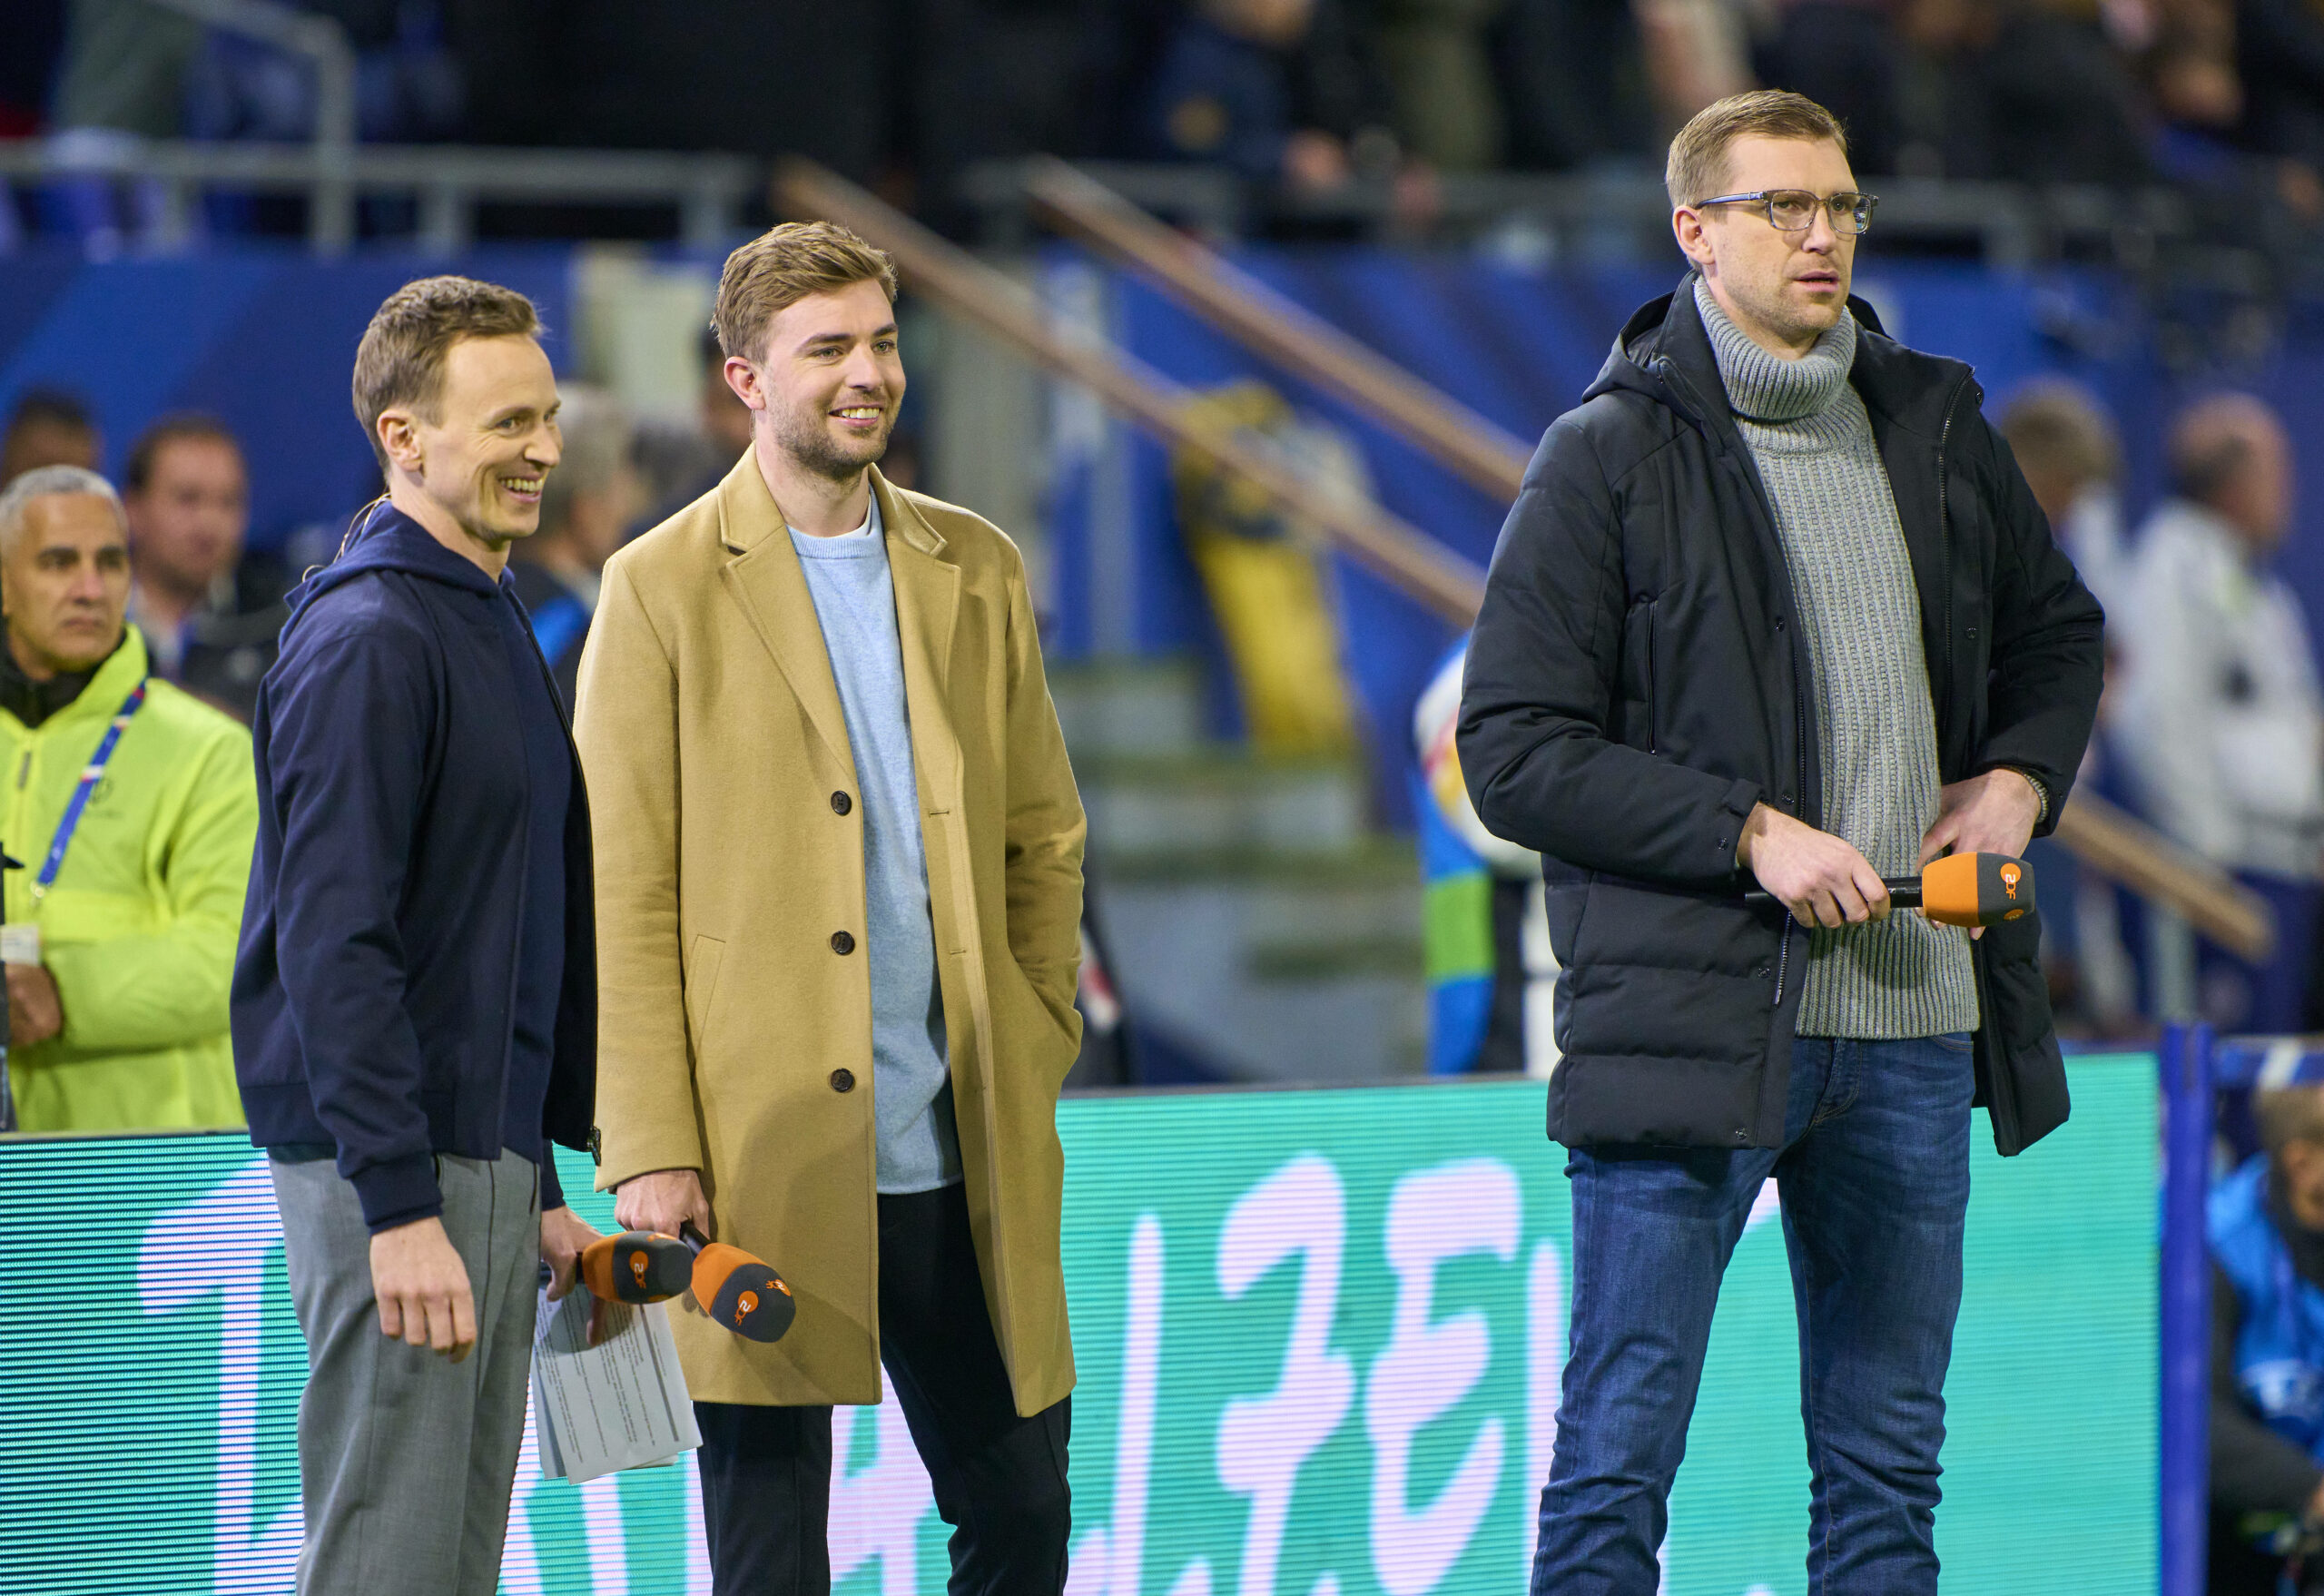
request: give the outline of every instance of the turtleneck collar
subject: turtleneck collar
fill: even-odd
[[[1699,278],[1693,291],[1733,410],[1746,419],[1766,423],[1797,421],[1821,413],[1837,399],[1848,379],[1856,354],[1857,326],[1852,313],[1844,313],[1803,358],[1787,360],[1763,349],[1732,321]]]

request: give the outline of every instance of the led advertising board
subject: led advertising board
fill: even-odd
[[[1395,1596],[1523,1590],[1535,1499],[1551,1455],[1570,1286],[1562,1154],[1541,1136],[1542,1088],[1504,1080],[1328,1091],[1226,1092],[1068,1100],[1059,1113],[1068,1161],[1066,1259],[1081,1384],[1073,1399],[1074,1596]],[[293,1425],[303,1367],[264,1163],[236,1137],[16,1142],[0,1154],[0,1592],[287,1592],[300,1528]],[[2155,1568],[2155,1110],[2151,1059],[2076,1061],[2073,1121],[2018,1160],[1994,1158],[1980,1117],[1965,1305],[1953,1363],[1939,1547],[1952,1593],[2152,1591]],[[1728,1274],[1663,1560],[1669,1596],[1797,1596],[1805,1590],[1807,1494],[1790,1286],[1773,1200],[1764,1200]],[[708,1591],[691,1464],[637,1471],[579,1486],[540,1479],[528,1440],[517,1483],[502,1589],[605,1596]],[[834,1588],[848,1596],[940,1592],[946,1533],[894,1404],[835,1415]],[[566,1190],[587,1190],[587,1159],[566,1158]],[[576,1206],[604,1227],[610,1199],[585,1196]]]

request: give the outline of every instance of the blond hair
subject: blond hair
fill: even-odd
[[[539,536],[554,537],[568,525],[576,498],[605,492],[631,462],[635,433],[627,411],[609,390],[590,384],[560,384],[558,421],[562,438],[562,458],[545,481],[539,517]]]
[[[2122,472],[2122,451],[2116,430],[2097,399],[2083,386],[2065,379],[2046,378],[2031,380],[2019,389],[2002,409],[1997,425],[2022,469],[2030,475],[2044,473],[2065,478],[2076,484],[2114,480]]]
[[[1728,147],[1738,138],[1748,136],[1837,143],[1845,156],[1848,145],[1839,120],[1822,105],[1792,91],[1756,90],[1722,98],[1696,113],[1672,139],[1666,163],[1666,188],[1673,208],[1689,207],[1721,192],[1727,182]]]
[[[2324,1143],[2324,1087],[2309,1085],[2262,1089],[2254,1091],[2251,1108],[2263,1148],[2271,1158],[2293,1141]]]
[[[391,294],[374,314],[359,344],[352,377],[353,406],[384,471],[389,462],[378,436],[377,421],[389,409],[408,405],[431,419],[442,393],[445,359],[452,346],[464,339],[516,336],[537,337],[543,328],[532,300],[514,290],[459,276],[445,275],[416,281]]]
[[[892,304],[900,290],[896,271],[890,257],[842,226],[824,221],[780,224],[732,251],[723,269],[715,298],[712,324],[725,356],[761,360],[769,325],[783,310],[812,295],[837,291],[862,281],[877,281]]]

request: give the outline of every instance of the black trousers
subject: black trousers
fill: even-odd
[[[879,1197],[879,1315],[884,1366],[932,1483],[938,1512],[952,1526],[950,1596],[1057,1596],[1064,1588],[1071,1519],[1067,1468],[1070,1398],[1027,1419],[1019,1416],[985,1303],[962,1187],[957,1183],[935,1192]],[[715,1596],[827,1596],[832,1583],[826,1535],[832,1458],[831,1408],[696,1403],[703,1443],[698,1455],[708,1552]]]

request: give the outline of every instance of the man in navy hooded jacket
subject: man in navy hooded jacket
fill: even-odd
[[[594,1232],[563,1204],[549,1145],[589,1146],[593,1118],[596,1002],[590,841],[581,777],[558,698],[505,569],[510,543],[536,530],[544,478],[559,458],[556,387],[531,302],[511,290],[442,276],[407,285],[376,313],[356,356],[354,404],[385,469],[389,491],[353,526],[337,560],[301,585],[255,712],[261,823],[231,1000],[237,1073],[254,1141],[269,1149],[293,1298],[311,1363],[299,1427],[305,1528],[300,1592],[494,1592],[524,1422],[537,1269],[546,1261],[562,1296]]]

